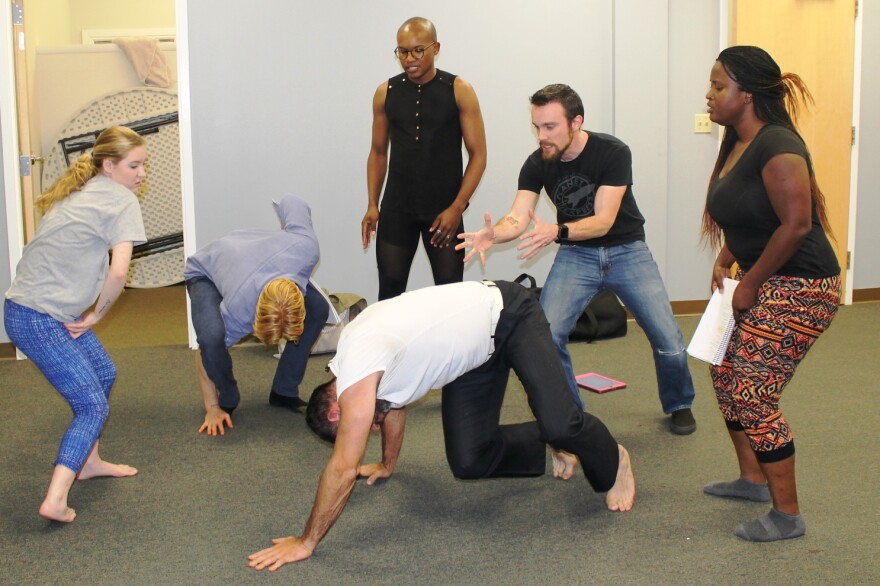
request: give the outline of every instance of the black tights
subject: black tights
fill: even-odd
[[[382,209],[380,213],[376,241],[376,251],[379,281],[379,290],[378,301],[398,296],[405,291],[412,262],[417,249],[420,236],[429,261],[435,285],[461,282],[463,278],[464,265],[463,261],[464,251],[455,251],[454,247],[458,240],[456,236],[464,230],[463,222],[460,223],[449,246],[437,247],[429,244],[433,233],[429,232],[437,214],[419,216],[413,214],[391,211]]]

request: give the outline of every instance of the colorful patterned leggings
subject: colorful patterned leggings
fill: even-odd
[[[73,339],[62,323],[50,316],[6,300],[4,321],[7,333],[16,347],[25,353],[69,404],[74,416],[62,440],[55,464],[65,466],[78,473],[86,460],[100,434],[109,412],[108,398],[116,375],[116,368],[94,333],[90,330],[78,338]]]
[[[712,379],[721,412],[729,429],[744,431],[759,461],[766,463],[780,461],[795,454],[791,431],[779,408],[781,393],[794,374],[797,366],[820,334],[829,327],[839,305],[840,278],[808,279],[773,275],[759,290],[757,304],[741,315],[722,364],[711,368]]]

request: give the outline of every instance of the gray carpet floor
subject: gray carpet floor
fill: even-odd
[[[235,428],[221,438],[196,434],[202,414],[195,382],[192,353],[183,343],[148,346],[107,344],[120,371],[101,445],[105,458],[139,467],[137,477],[76,482],[69,498],[78,518],[68,527],[49,523],[37,516],[59,440],[70,418],[67,406],[29,362],[0,361],[0,409],[5,423],[0,429],[0,581],[4,584],[554,584],[880,584],[878,553],[878,374],[876,334],[880,329],[880,303],[843,307],[831,328],[815,346],[784,395],[783,409],[795,432],[800,500],[809,531],[800,539],[768,544],[745,543],[731,533],[737,524],[765,513],[768,505],[716,499],[701,494],[703,483],[737,476],[734,457],[711,390],[707,366],[694,360],[690,364],[699,393],[694,408],[699,428],[691,437],[672,436],[660,411],[649,347],[641,331],[631,323],[626,338],[571,346],[577,371],[592,370],[628,382],[627,388],[602,395],[584,393],[588,407],[632,453],[638,493],[632,512],[610,513],[580,475],[566,482],[551,477],[460,482],[449,473],[444,457],[437,391],[411,408],[398,472],[379,486],[357,485],[346,509],[311,560],[269,574],[248,569],[246,555],[271,544],[271,538],[300,533],[309,513],[319,475],[331,449],[309,433],[300,415],[267,405],[268,386],[276,363],[271,350],[251,345],[233,350],[243,401],[234,415]],[[511,423],[530,417],[519,382],[511,378],[503,418]],[[326,356],[311,359],[302,396],[325,378]],[[695,316],[679,319],[688,340],[697,323]],[[379,458],[379,436],[372,438],[366,460]]]

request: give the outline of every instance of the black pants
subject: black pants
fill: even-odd
[[[544,473],[546,464],[546,443],[578,456],[587,479],[596,492],[606,492],[614,485],[619,461],[618,445],[603,423],[593,415],[581,411],[573,400],[565,373],[552,340],[548,323],[540,305],[524,287],[513,283],[497,281],[504,303],[494,336],[495,352],[488,362],[445,386],[442,395],[442,417],[447,458],[454,476],[461,479],[538,476]],[[511,367],[522,382],[531,409],[537,421],[510,425],[500,425],[500,413]]]
[[[453,249],[458,242],[457,235],[465,230],[461,221],[448,247],[436,247],[430,244],[433,233],[429,231],[438,214],[418,215],[381,208],[380,212],[376,242],[376,250],[379,284],[378,301],[393,298],[405,292],[411,267],[420,238],[423,244],[430,264],[435,285],[440,285],[459,282],[463,280],[464,265],[463,260],[464,252]]]

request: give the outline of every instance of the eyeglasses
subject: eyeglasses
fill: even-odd
[[[436,41],[425,47],[416,47],[412,49],[406,49],[402,47],[396,47],[393,52],[398,59],[403,60],[407,58],[411,53],[415,59],[419,59],[423,57],[426,50],[437,44]]]

